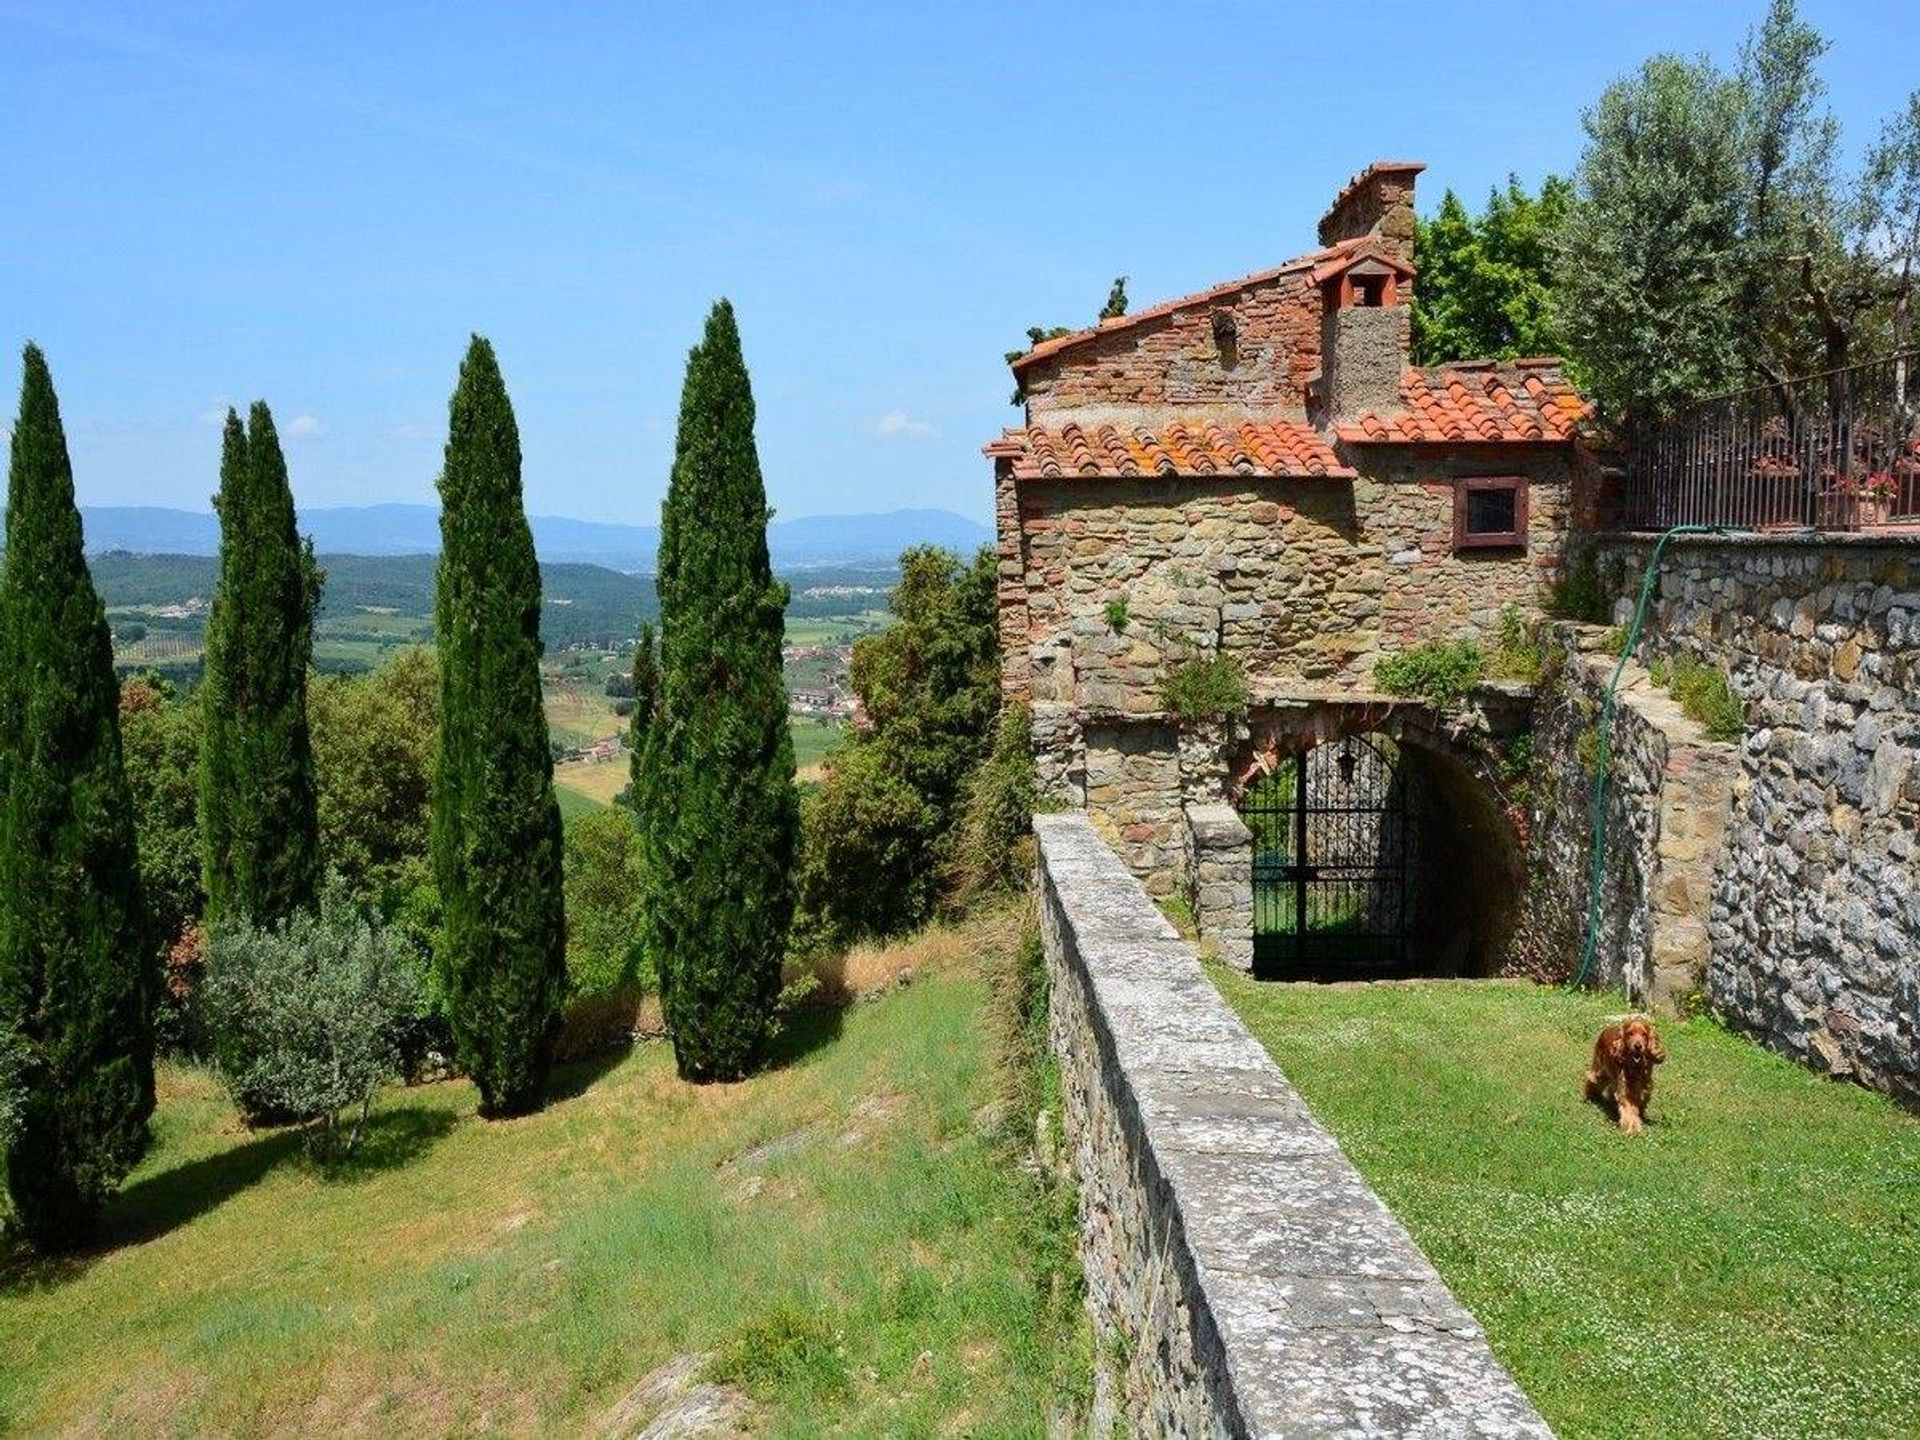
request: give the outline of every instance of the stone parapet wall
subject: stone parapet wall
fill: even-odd
[[[1610,744],[1597,948],[1591,982],[1622,989],[1634,1006],[1672,1013],[1690,1008],[1706,988],[1710,956],[1707,912],[1739,770],[1738,746],[1712,740],[1632,661],[1623,672]],[[1515,967],[1549,980],[1567,979],[1579,964],[1591,894],[1593,815],[1601,706],[1618,657],[1603,651],[1599,627],[1558,626],[1546,648],[1548,666],[1536,699],[1530,893]]]
[[[1747,727],[1729,822],[1705,917],[1711,952],[1706,996],[1726,1021],[1802,1061],[1920,1103],[1920,836],[1920,537],[1678,537],[1669,545],[1640,649],[1641,659],[1685,657],[1722,667],[1745,705]],[[1628,617],[1653,545],[1645,538],[1608,537],[1595,544],[1598,569],[1621,621]]]
[[[1348,1436],[1547,1437],[1550,1431],[1489,1350],[1482,1331],[1205,977],[1198,962],[1083,815],[1037,815],[1039,899],[1051,982],[1048,1031],[1061,1068],[1066,1133],[1080,1185],[1082,1257],[1100,1358],[1091,1433],[1194,1436]]]

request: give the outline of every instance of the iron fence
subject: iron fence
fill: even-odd
[[[1684,523],[1755,530],[1805,528],[1846,531],[1920,522],[1920,349],[1880,360],[1726,395],[1697,405],[1629,445],[1623,511],[1627,529],[1663,530]]]

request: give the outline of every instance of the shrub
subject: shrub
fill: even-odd
[[[886,938],[910,931],[930,918],[941,887],[956,888],[955,867],[994,869],[989,828],[968,839],[955,834],[972,819],[984,827],[1004,822],[1008,808],[1018,804],[1003,789],[1012,772],[1003,769],[996,783],[983,782],[976,772],[999,736],[999,653],[994,552],[984,546],[970,561],[934,547],[916,547],[901,555],[901,578],[888,601],[896,622],[855,647],[851,678],[870,722],[840,745],[828,762],[826,778],[803,802],[793,953],[814,956],[861,940]]]
[[[1535,683],[1539,681],[1543,667],[1542,651],[1537,638],[1516,605],[1509,603],[1500,611],[1496,642],[1491,659],[1493,670],[1501,677]]]
[[[335,886],[323,898],[319,913],[297,912],[277,928],[258,929],[237,920],[220,922],[208,937],[203,992],[208,1019],[219,1040],[220,1054],[244,1057],[223,1068],[223,1078],[242,1109],[277,1113],[306,1126],[310,1151],[323,1162],[345,1157],[357,1142],[377,1087],[401,1073],[400,1029],[418,1006],[423,976],[394,931],[367,920]]]
[[[1434,639],[1382,658],[1375,670],[1374,679],[1387,694],[1422,699],[1440,710],[1453,709],[1482,678],[1486,666],[1481,649],[1473,640],[1465,638],[1451,641]]]
[[[960,905],[992,892],[1017,890],[1025,883],[1032,858],[1031,847],[1022,843],[1031,833],[1031,817],[1036,806],[1036,783],[1031,744],[1031,713],[1023,703],[1004,706],[996,728],[993,748],[968,777],[948,865],[948,898]]]
[[[1725,672],[1718,667],[1682,658],[1669,663],[1657,662],[1653,669],[1653,682],[1668,689],[1688,718],[1701,725],[1712,739],[1730,741],[1739,739],[1745,732],[1744,707]]]
[[[1003,1140],[1016,1144],[1030,1143],[1043,1098],[1048,1057],[1046,1032],[1049,980],[1039,926],[1030,917],[1015,944],[991,946],[981,958],[987,991],[983,1017],[998,1133]]]
[[[1115,633],[1123,633],[1127,628],[1130,618],[1128,597],[1121,595],[1108,600],[1105,607],[1105,618],[1108,625]]]
[[[1186,659],[1173,666],[1162,678],[1160,689],[1164,708],[1172,715],[1187,721],[1233,718],[1245,713],[1251,698],[1245,670],[1234,656],[1218,654],[1211,657]]]
[[[825,779],[803,799],[798,871],[795,948],[803,952],[829,951],[865,939],[887,938],[921,924],[931,912],[935,891],[932,858],[938,816],[890,760],[889,748],[878,743],[858,743],[844,747],[828,760]]]
[[[1597,560],[1592,550],[1587,549],[1565,566],[1549,592],[1548,611],[1556,618],[1587,623],[1600,623],[1605,619],[1607,605],[1606,594],[1601,582]]]

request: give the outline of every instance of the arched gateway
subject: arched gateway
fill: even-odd
[[[1408,964],[1416,824],[1410,770],[1399,763],[1399,747],[1387,736],[1347,736],[1287,757],[1245,786],[1238,810],[1252,837],[1253,973],[1263,978],[1359,978],[1397,973]]]

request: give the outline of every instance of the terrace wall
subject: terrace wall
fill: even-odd
[[[1492,1354],[1481,1330],[1206,978],[1197,961],[1084,814],[1037,815],[1038,891],[1051,983],[1048,1029],[1061,1065],[1066,1134],[1080,1183],[1082,1257],[1101,1361],[1090,1433],[1193,1436],[1390,1435],[1548,1437],[1547,1427]]]
[[[1699,837],[1713,870],[1708,895],[1686,897],[1706,927],[1705,999],[1725,1021],[1804,1063],[1920,1103],[1920,751],[1920,537],[1677,537],[1666,552],[1638,659],[1685,657],[1722,667],[1745,705],[1747,733],[1737,748],[1722,833],[1707,813]],[[1595,546],[1599,570],[1619,622],[1628,620],[1653,543],[1644,537],[1606,537]],[[1542,734],[1541,773],[1577,765],[1563,738]],[[1614,917],[1630,943],[1634,925]]]

